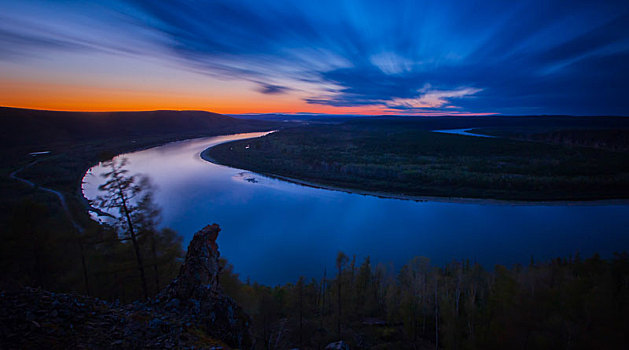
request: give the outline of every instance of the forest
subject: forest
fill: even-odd
[[[198,111],[108,112],[100,113],[78,112],[62,112],[0,107],[0,224],[0,266],[3,272],[0,282],[0,289],[7,290],[24,286],[33,286],[59,292],[78,292],[111,300],[116,299],[126,302],[142,298],[143,290],[135,282],[138,277],[135,249],[129,241],[120,239],[120,228],[101,225],[90,218],[88,210],[98,205],[88,203],[81,192],[81,181],[87,169],[116,155],[183,139],[251,131],[271,130],[281,125],[274,122],[239,120],[218,114]],[[180,237],[174,231],[157,229],[154,233],[139,236],[140,255],[151,258],[146,270],[147,294],[154,294],[175,276],[184,253]],[[64,204],[52,192],[41,189],[55,190],[64,197]],[[151,225],[159,225],[159,215],[154,215]],[[34,186],[18,180],[14,177],[30,181]],[[153,240],[159,256],[153,254]],[[50,152],[38,155],[29,154],[40,151]]]
[[[301,278],[292,283],[276,286],[265,286],[239,277],[233,266],[223,259],[220,283],[225,292],[236,300],[252,318],[251,329],[258,349],[282,349],[289,348],[318,349],[333,341],[342,340],[353,348],[386,349],[493,349],[516,348],[554,349],[559,348],[587,349],[596,348],[621,349],[629,340],[629,255],[622,253],[610,258],[574,256],[538,262],[532,261],[526,265],[484,267],[468,261],[455,261],[443,266],[433,266],[428,258],[416,257],[400,268],[382,262],[374,263],[367,257],[361,260],[339,252],[334,271],[322,271],[320,278]],[[53,291],[86,294],[124,303],[144,299],[143,282],[151,299],[175,276],[182,261],[183,253],[180,236],[171,230],[138,224],[138,238],[145,281],[141,279],[133,246],[129,240],[121,240],[126,230],[118,231],[113,226],[79,236],[58,230],[54,222],[39,222],[32,216],[43,215],[47,209],[34,203],[23,203],[12,212],[10,229],[2,233],[2,286],[5,291],[29,285]]]
[[[146,178],[140,179],[124,175],[124,170],[120,164],[112,163],[112,172],[116,172],[111,178],[96,206],[106,209],[111,208],[121,218],[106,224],[95,224],[87,226],[80,231],[67,228],[66,213],[59,207],[45,205],[26,198],[11,208],[6,225],[0,233],[0,238],[3,243],[0,247],[0,268],[3,272],[0,287],[4,290],[11,290],[25,286],[35,287],[58,292],[76,292],[109,300],[118,300],[125,302],[146,298],[157,293],[176,276],[184,254],[181,235],[172,230],[159,227],[159,209],[152,202],[152,192]]]
[[[0,350],[27,349],[390,350],[629,349],[629,0],[436,0],[0,0]]]
[[[301,278],[285,285],[267,286],[242,278],[228,261],[221,259],[220,283],[225,292],[240,304],[252,320],[250,327],[257,349],[279,349],[288,348],[319,349],[341,339],[352,348],[396,349],[621,348],[629,342],[629,255],[621,252],[611,257],[577,255],[513,266],[484,266],[468,261],[454,261],[445,265],[433,265],[427,257],[416,257],[400,267],[339,251],[334,270],[323,270],[318,278]],[[159,209],[152,202],[150,179],[126,173],[124,162],[108,161],[113,153],[168,141],[178,136],[167,132],[137,136],[138,143],[129,143],[129,135],[106,142],[107,138],[16,146],[3,152],[3,205],[0,253],[0,288],[5,292],[29,286],[55,292],[75,293],[123,304],[141,300],[151,300],[177,275],[186,251],[179,233],[160,226]],[[250,161],[249,154],[258,152],[262,164],[278,164],[275,157],[265,158],[268,150],[278,151],[288,163],[295,154],[303,158],[304,169],[346,169],[336,174],[351,174],[354,178],[367,179],[377,173],[384,180],[390,174],[378,164],[376,171],[360,166],[357,150],[365,157],[382,151],[382,158],[363,158],[371,163],[404,161],[409,153],[419,152],[417,159],[436,165],[462,143],[462,138],[454,135],[435,135],[427,130],[433,125],[409,128],[407,122],[390,122],[388,130],[372,120],[312,124],[283,130],[258,140],[242,142],[251,146],[246,153],[236,143],[212,149],[211,157],[220,157],[222,151],[244,156],[233,161]],[[453,167],[462,162],[468,168],[455,176],[468,176],[477,155],[483,152],[505,158],[505,174],[513,174],[523,156],[531,157],[526,165],[533,178],[549,170],[542,165],[556,164],[556,172],[589,172],[581,184],[597,195],[613,197],[597,179],[597,173],[608,172],[615,180],[608,185],[625,195],[626,155],[622,147],[623,133],[593,146],[581,130],[569,133],[544,129],[546,133],[481,128],[482,120],[476,125],[486,133],[511,133],[510,139],[482,145],[478,139],[466,138],[470,145],[461,157],[448,160]],[[106,225],[91,221],[76,193],[83,170],[97,159],[112,169],[106,176],[108,181],[101,186],[102,196],[90,205],[119,214]],[[27,163],[26,152],[51,146],[54,153],[32,168],[26,169],[19,175],[37,183],[35,188],[9,178],[10,171]],[[69,212],[82,229],[77,231],[57,197],[38,188],[43,185],[60,191],[68,198]],[[354,165],[329,163],[329,167],[311,167],[322,157],[338,157],[340,163],[351,159]],[[228,127],[233,130],[267,129],[276,125],[235,124]],[[411,145],[409,151],[394,155],[402,143]],[[488,164],[480,162],[474,169],[484,169]],[[510,158],[522,144],[525,150]],[[289,142],[303,141],[299,148]],[[566,139],[579,144],[566,146]],[[189,130],[191,136],[203,133]],[[584,156],[591,162],[580,163]],[[208,128],[206,134],[218,132]]]
[[[353,348],[386,349],[554,349],[562,348],[579,349],[605,348],[620,349],[627,345],[629,333],[629,257],[625,252],[604,260],[597,255],[584,259],[578,255],[571,257],[508,267],[498,265],[489,269],[467,261],[450,263],[444,266],[433,266],[428,258],[416,257],[398,270],[387,264],[372,264],[368,256],[362,262],[339,251],[336,261],[336,271],[323,271],[320,279],[301,279],[289,284],[273,287],[240,281],[228,263],[221,277],[221,284],[244,308],[253,318],[254,333],[262,348],[321,348],[332,341],[342,339]]]
[[[216,146],[205,151],[204,156],[225,165],[309,184],[394,196],[427,196],[481,198],[532,201],[583,200],[625,198],[629,195],[629,154],[626,150],[629,128],[608,129],[603,119],[599,124],[576,118],[570,119],[563,118],[545,120],[537,125],[528,119],[529,125],[524,129],[517,117],[509,124],[502,118],[496,118],[492,127],[487,119],[472,120],[465,124],[451,120],[441,124],[439,120],[424,120],[376,119],[348,121],[340,125],[320,124],[284,129],[255,140],[243,140]],[[493,139],[431,132],[448,126],[472,126],[476,132],[500,136]]]
[[[310,348],[315,350],[340,339],[353,348],[388,349],[421,349],[586,348],[596,347],[619,348],[628,341],[629,313],[629,255],[622,253],[606,260],[597,255],[584,259],[578,255],[522,265],[485,267],[469,261],[454,261],[444,266],[433,266],[428,258],[416,257],[400,268],[382,262],[372,263],[368,256],[363,261],[339,251],[333,271],[322,271],[321,278],[301,279],[284,285],[270,286],[242,280],[226,260],[221,260],[220,284],[226,293],[237,301],[252,318],[251,330],[258,349]],[[125,303],[135,300],[150,300],[176,276],[184,254],[181,237],[172,230],[158,228],[159,210],[152,201],[152,190],[149,178],[127,174],[123,160],[106,162],[109,169],[97,206],[118,211],[118,218],[107,225],[98,225],[80,235],[61,230],[54,221],[40,221],[49,216],[45,206],[26,201],[12,210],[8,230],[2,232],[2,251],[3,289],[8,290],[27,285],[60,292],[76,292]]]

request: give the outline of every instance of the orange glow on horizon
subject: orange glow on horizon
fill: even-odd
[[[224,114],[240,114],[273,113],[289,114],[304,113],[374,115],[412,114],[423,115],[490,115],[495,113],[406,113],[377,106],[365,107],[339,107],[310,104],[294,96],[274,95],[266,95],[251,91],[244,91],[242,96],[214,96],[198,92],[166,91],[156,90],[152,91],[129,89],[118,89],[54,83],[28,82],[17,80],[5,79],[0,81],[0,106],[9,107],[47,110],[93,112],[122,111],[177,110],[200,110]]]

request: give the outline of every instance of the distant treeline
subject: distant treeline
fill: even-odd
[[[287,129],[253,140],[242,140],[216,146],[206,151],[210,157],[226,165],[272,175],[288,177],[313,183],[350,189],[403,195],[486,198],[522,200],[577,200],[623,198],[629,197],[629,151],[615,152],[606,148],[623,149],[618,141],[629,133],[629,129],[616,131],[585,129],[568,134],[564,131],[547,131],[552,135],[564,135],[560,145],[530,140],[555,141],[538,127],[523,131],[519,128],[507,129],[480,129],[506,137],[486,138],[435,133],[425,129],[427,122],[362,120],[338,125],[313,125]],[[592,135],[598,136],[597,144],[590,140]],[[578,141],[577,135],[583,135],[583,141]],[[600,147],[579,147],[583,145]]]
[[[576,146],[590,147],[624,152],[629,151],[629,129],[614,129],[592,130],[580,130],[560,130],[524,136],[531,140]]]
[[[618,254],[608,260],[595,256],[584,260],[580,256],[509,268],[497,266],[491,271],[469,262],[454,262],[442,267],[432,266],[428,258],[413,258],[397,273],[387,265],[372,266],[369,257],[360,263],[340,252],[336,262],[337,271],[329,271],[319,279],[299,279],[296,283],[273,287],[241,282],[227,264],[221,279],[222,286],[254,317],[253,326],[259,349],[278,349],[291,348],[318,349],[333,341],[343,340],[353,348],[392,349],[624,349],[629,342],[629,254]]]

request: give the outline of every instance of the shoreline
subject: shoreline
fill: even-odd
[[[131,149],[123,153],[116,154],[110,159],[113,159],[127,154],[131,154],[153,148],[165,146],[170,144],[200,139],[227,136],[231,136],[241,134],[261,132],[264,133],[271,133],[277,131],[277,129],[272,130],[256,131],[239,133],[216,135],[197,136],[186,138],[175,137],[175,138],[161,142],[157,142],[154,144],[146,144],[136,147],[132,145],[128,145]],[[89,199],[86,196],[83,187],[87,175],[93,175],[89,173],[92,168],[102,163],[102,161],[95,162],[82,172],[83,174],[78,185],[77,193],[80,198],[80,203],[86,211],[88,217],[93,221],[92,215],[89,213],[93,213],[99,217],[113,217],[112,215],[92,206]],[[218,144],[220,144],[237,140],[228,140]],[[210,148],[219,145],[216,144],[208,148]]]
[[[533,206],[602,206],[625,205],[629,204],[629,199],[594,199],[572,200],[561,199],[553,200],[516,200],[489,198],[461,197],[451,197],[429,196],[410,195],[355,189],[318,183],[313,181],[298,179],[280,175],[237,168],[224,164],[209,156],[209,150],[220,144],[210,146],[198,154],[204,160],[214,164],[224,166],[235,169],[250,172],[257,175],[279,180],[307,187],[332,191],[335,191],[366,196],[371,196],[384,199],[411,200],[417,202],[429,202],[450,203],[467,204],[496,205]],[[232,140],[224,143],[239,141],[241,140]]]

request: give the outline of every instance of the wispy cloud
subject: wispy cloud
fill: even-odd
[[[483,90],[481,89],[467,87],[465,88],[460,88],[453,90],[431,90],[430,84],[419,91],[420,95],[415,98],[396,98],[386,104],[388,108],[403,110],[413,110],[445,108],[457,108],[452,104],[452,99],[456,99],[471,96]]]
[[[258,91],[264,94],[268,94],[270,95],[277,94],[281,94],[289,92],[291,89],[287,87],[278,85],[268,84],[261,84],[259,89]]]
[[[71,50],[112,52],[141,57],[159,57],[191,71],[231,80],[248,81],[257,92],[269,95],[293,96],[310,104],[341,107],[370,106],[413,112],[427,109],[445,111],[514,113],[629,114],[629,2],[622,0],[598,2],[574,1],[568,6],[561,0],[525,0],[516,4],[499,0],[477,1],[444,0],[439,2],[411,0],[384,2],[372,0],[322,1],[267,0],[159,1],[145,0],[77,1],[0,0],[4,13],[0,15],[0,60],[20,60],[29,56],[40,58]]]

